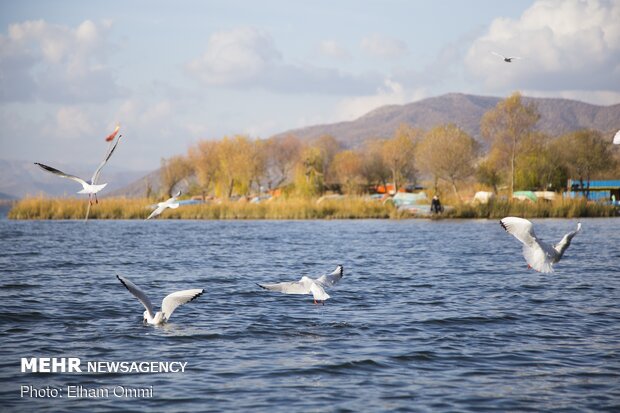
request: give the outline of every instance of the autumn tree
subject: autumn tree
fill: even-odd
[[[216,191],[223,197],[230,198],[235,191],[241,195],[246,195],[250,190],[250,186],[253,179],[256,175],[255,152],[252,141],[247,136],[235,136],[234,138],[226,137],[219,142],[218,151],[218,166],[216,186]]]
[[[187,178],[194,172],[187,160],[187,158],[181,155],[177,155],[170,158],[161,160],[160,176],[161,184],[161,191],[164,196],[170,195],[175,185]]]
[[[396,191],[408,181],[415,179],[415,144],[421,132],[407,126],[401,126],[396,132],[393,138],[384,141],[382,148],[382,157],[383,161],[390,172]]]
[[[218,153],[219,141],[212,141],[202,140],[188,150],[188,159],[196,177],[199,186],[202,192],[203,199],[208,192],[212,189],[217,178],[219,163]]]
[[[578,178],[581,184],[581,188],[585,188],[586,193],[586,197],[589,196],[589,183],[595,176],[611,169],[615,167],[615,161],[612,151],[612,147],[599,131],[587,130],[582,130],[569,133],[558,138],[554,144],[555,152],[559,154],[561,159],[572,177]]]
[[[524,104],[519,93],[517,92],[509,97],[499,102],[495,108],[490,110],[483,115],[481,122],[481,132],[483,137],[491,144],[491,148],[496,150],[496,154],[502,154],[501,163],[509,172],[509,179],[511,195],[514,191],[515,185],[515,179],[516,161],[521,149],[521,144],[533,130],[540,117],[540,116],[534,104]]]
[[[383,152],[383,145],[385,141],[381,139],[370,139],[365,142],[362,149],[362,175],[367,185],[387,185],[389,178],[390,180],[391,172],[384,161]]]
[[[296,164],[297,164],[303,145],[301,141],[293,135],[288,135],[281,138],[271,138],[267,140],[264,147],[265,157],[265,162],[267,185],[269,189],[277,188],[290,178]]]
[[[343,192],[349,194],[356,194],[360,193],[362,189],[363,177],[362,156],[356,151],[350,150],[346,150],[337,153],[333,159],[332,166],[333,174],[340,185]]]
[[[307,146],[302,150],[299,162],[297,163],[294,183],[297,194],[306,197],[311,197],[319,195],[323,192],[324,186],[324,175],[322,171],[324,170],[324,158],[323,154],[319,148],[314,146]]]
[[[474,165],[478,154],[478,144],[471,136],[453,124],[449,124],[436,127],[429,131],[418,145],[416,153],[417,163],[421,170],[435,176],[435,187],[438,178],[444,180],[450,184],[459,200],[461,199],[458,190],[458,183],[467,179],[473,175],[475,171]]]
[[[311,141],[311,146],[318,149],[321,158],[320,162],[321,168],[320,172],[322,173],[324,182],[333,181],[329,175],[331,163],[334,157],[342,148],[340,143],[331,135],[323,135]]]

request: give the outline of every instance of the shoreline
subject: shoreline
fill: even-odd
[[[456,219],[496,219],[508,216],[519,216],[525,218],[559,218],[616,217],[620,216],[620,208],[609,205],[583,200],[561,199],[553,202],[545,201],[531,202],[514,200],[510,201],[496,201],[485,204],[457,204],[441,214],[433,215],[424,212],[425,207],[430,209],[430,205],[419,204],[414,206],[417,214],[408,211],[407,206],[398,208],[391,203],[387,203],[362,197],[350,197],[341,199],[319,201],[315,198],[309,199],[281,199],[259,203],[228,201],[189,205],[183,205],[176,209],[169,209],[154,219],[221,220],[278,220],[389,219],[393,220],[406,219],[428,219],[433,220]],[[9,220],[84,220],[88,204],[87,200],[76,198],[49,198],[38,197],[22,199],[16,202],[5,217]],[[91,207],[89,219],[115,219],[144,220],[150,214],[152,205],[157,202],[148,199],[104,198]]]

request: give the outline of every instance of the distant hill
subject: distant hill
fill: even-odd
[[[401,124],[405,124],[424,129],[429,129],[440,124],[454,123],[476,138],[480,137],[480,121],[484,113],[496,106],[502,98],[478,96],[453,93],[401,105],[389,105],[378,108],[352,121],[312,126],[286,131],[274,136],[279,137],[293,134],[302,139],[310,139],[325,135],[331,135],[348,147],[356,147],[368,138],[383,137],[391,137]],[[620,129],[620,104],[609,106],[599,106],[573,100],[553,98],[537,98],[523,97],[525,103],[535,103],[541,116],[538,126],[539,130],[554,136],[582,128],[596,129],[606,133]]]
[[[484,113],[496,106],[502,98],[480,96],[452,93],[402,105],[389,105],[378,108],[353,121],[305,127],[279,133],[274,137],[281,137],[291,134],[305,140],[328,134],[334,137],[348,147],[357,147],[366,139],[376,137],[391,137],[401,124],[406,124],[424,129],[429,129],[440,124],[454,123],[476,138],[480,138],[480,122]],[[524,97],[524,102],[535,103],[541,116],[537,129],[554,136],[584,128],[594,129],[610,134],[610,142],[612,133],[620,129],[620,104],[609,106],[599,106],[572,100],[553,98],[536,98]],[[117,186],[106,192],[106,196],[117,196],[140,197],[146,194],[147,186],[151,187],[153,193],[159,193],[159,169],[123,187]],[[45,184],[46,189],[52,182],[49,178]],[[0,184],[0,190],[9,193],[14,193],[6,190]]]

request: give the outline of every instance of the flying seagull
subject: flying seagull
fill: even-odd
[[[533,229],[533,224],[529,221],[525,219],[516,217],[507,217],[500,220],[500,225],[509,233],[523,243],[523,255],[529,267],[541,272],[546,273],[553,272],[553,264],[559,262],[567,248],[569,247],[572,239],[581,230],[581,223],[577,223],[577,229],[564,235],[564,237],[556,244],[550,244],[543,241],[536,236]]]
[[[620,129],[615,135],[613,139],[613,144],[620,145]]]
[[[146,309],[143,314],[144,322],[153,325],[160,325],[168,321],[176,308],[195,299],[203,294],[204,289],[194,289],[178,291],[168,295],[162,300],[161,311],[155,312],[152,303],[143,291],[126,278],[117,274],[118,279],[142,304]]]
[[[110,158],[123,135],[119,135],[118,139],[111,148],[109,148],[107,153],[103,160],[99,165],[88,182],[83,179],[73,175],[67,174],[59,170],[49,166],[36,162],[34,163],[46,171],[61,177],[73,180],[81,184],[83,189],[77,192],[83,194],[89,194],[89,205],[92,204],[92,198],[94,195],[95,203],[99,203],[96,194],[104,188],[108,183],[101,184],[97,184],[100,172]]]
[[[519,57],[507,57],[500,54],[496,52],[493,52],[491,53],[503,59],[505,61],[503,62],[511,63],[513,60],[518,59],[522,59]]]
[[[177,202],[177,198],[181,195],[181,191],[178,191],[174,196],[163,202],[158,202],[156,209],[152,211],[152,213],[146,218],[147,220],[155,217],[159,215],[167,208],[175,209],[179,207],[179,203]]]
[[[334,271],[330,274],[323,275],[315,279],[304,276],[298,281],[290,282],[284,282],[272,284],[256,284],[264,289],[280,292],[287,294],[312,294],[314,299],[314,304],[322,303],[331,297],[325,292],[326,288],[332,287],[338,283],[343,276],[343,265],[338,265]]]

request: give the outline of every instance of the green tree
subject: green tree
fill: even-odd
[[[556,190],[564,186],[566,179],[566,174],[565,169],[561,163],[557,162],[557,156],[552,149],[552,139],[547,135],[540,133],[531,133],[521,144],[522,149],[516,161],[516,167],[515,184],[517,188],[537,190],[535,189],[546,190],[552,189]]]
[[[559,154],[564,164],[571,176],[579,179],[582,188],[585,188],[586,196],[589,196],[589,186],[590,180],[600,174],[615,168],[615,162],[611,146],[608,141],[600,132],[591,130],[581,130],[575,132],[569,133],[558,138],[554,144],[555,151]]]

